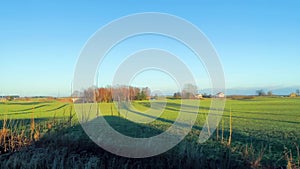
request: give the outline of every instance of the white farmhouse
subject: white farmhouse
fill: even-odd
[[[222,92],[220,92],[216,94],[215,97],[218,98],[225,98],[225,94]]]
[[[200,99],[204,98],[203,97],[203,95],[201,94],[197,94],[196,93],[195,98]]]

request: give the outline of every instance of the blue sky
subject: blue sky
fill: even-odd
[[[290,87],[295,88],[300,88],[300,80],[299,76],[300,68],[300,1],[258,1],[212,1],[208,0],[202,1],[179,1],[175,0],[153,1],[134,0],[126,1],[59,1],[55,0],[47,1],[0,1],[0,80],[0,95],[15,94],[24,95],[43,95],[64,96],[69,94],[71,83],[76,62],[82,48],[91,35],[107,23],[120,17],[135,13],[146,12],[162,12],[178,16],[187,20],[197,26],[210,40],[216,49],[223,65],[227,87],[239,89],[244,88],[266,88],[273,89]],[[198,82],[201,88],[209,88],[209,82],[207,82],[203,68],[199,68]],[[136,78],[136,84],[142,84],[144,78],[141,76]],[[101,85],[105,85],[107,78],[99,79]],[[185,62],[192,62],[188,58]],[[107,62],[107,65],[116,64]],[[150,40],[145,40],[149,44]],[[169,47],[163,45],[159,47]],[[161,79],[165,76],[161,74]]]

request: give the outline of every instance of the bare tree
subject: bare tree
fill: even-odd
[[[95,95],[96,97],[95,90],[97,90],[93,87],[90,88],[89,87],[86,91],[85,89],[83,93],[84,101],[84,102],[91,103],[96,101],[95,98],[96,98]]]
[[[184,87],[183,91],[182,89],[182,98],[189,99],[194,98],[197,93],[197,86],[196,86],[192,84],[186,84]]]
[[[272,91],[268,91],[267,94],[268,96],[272,96],[273,95]]]

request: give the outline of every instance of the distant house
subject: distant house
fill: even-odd
[[[0,100],[1,102],[6,101],[11,101],[17,99],[19,99],[21,97],[17,95],[10,95],[8,96],[0,96]]]
[[[70,99],[74,102],[72,103],[82,103],[83,101],[83,99],[79,97],[73,97]]]
[[[10,95],[12,96],[7,96],[8,98],[13,100],[18,99],[21,97],[17,95]]]
[[[222,92],[220,92],[216,94],[215,97],[218,98],[225,98],[225,94]]]
[[[6,98],[0,97],[0,102],[5,102],[6,100]]]
[[[200,99],[204,98],[203,97],[203,95],[201,94],[197,94],[196,93],[195,98]]]
[[[292,93],[288,96],[291,97],[297,97],[297,94],[296,93]]]

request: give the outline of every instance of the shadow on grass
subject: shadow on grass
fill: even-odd
[[[139,159],[121,157],[110,153],[93,143],[85,133],[80,125],[75,125],[71,127],[65,126],[46,133],[40,140],[29,146],[24,148],[20,151],[13,153],[0,155],[0,168],[85,168],[145,168],[149,169],[178,168],[213,168],[250,168],[247,164],[241,160],[240,155],[232,153],[230,149],[220,144],[210,142],[203,144],[199,144],[195,142],[184,141],[172,149],[160,155],[154,157]],[[127,135],[145,137],[161,133],[163,131],[144,125],[138,124],[116,116],[106,116],[105,118],[110,125],[120,132]],[[97,119],[95,119],[87,123],[93,123],[97,122]],[[144,133],[149,131],[150,135]]]
[[[295,136],[300,132],[295,131],[289,132],[283,130],[279,131],[265,131],[263,127],[258,130],[244,131],[239,130],[235,130],[234,126],[232,137],[233,141],[232,146],[241,149],[245,148],[246,145],[250,146],[257,152],[264,151],[265,157],[267,158],[263,158],[262,161],[265,165],[271,165],[269,166],[276,165],[281,166],[286,164],[286,161],[282,153],[284,151],[284,147],[286,147],[292,151],[292,154],[297,154],[297,151],[295,150],[295,146],[300,144],[299,140],[299,136]],[[236,121],[240,119],[245,119],[251,121],[259,121],[256,123],[263,122],[272,122],[277,125],[279,121],[281,123],[292,124],[296,125],[300,123],[300,122],[296,122],[284,120],[277,120],[261,118],[252,117],[248,117],[232,116]],[[147,114],[142,113],[131,109],[126,110],[135,114],[152,118],[158,121],[171,125],[175,122],[173,120],[157,117]],[[173,103],[169,104],[169,102],[167,108],[173,111],[179,111],[180,104]],[[203,127],[196,125],[192,128],[195,135],[199,135]],[[223,134],[226,141],[229,136],[229,131],[230,130],[226,129]],[[216,131],[211,138],[211,140],[216,140]],[[223,115],[223,117],[229,118],[229,115]],[[199,109],[208,109],[210,108],[202,107]],[[221,131],[219,131],[219,139],[220,141]],[[185,112],[183,113],[194,113],[192,112]],[[179,124],[183,126],[186,124]],[[265,150],[268,149],[268,151]]]
[[[104,118],[112,128],[122,134],[130,137],[141,138],[148,138],[162,133],[163,131],[145,124],[135,123],[126,119],[115,116],[104,116]],[[96,121],[97,121],[97,119],[93,120]]]

